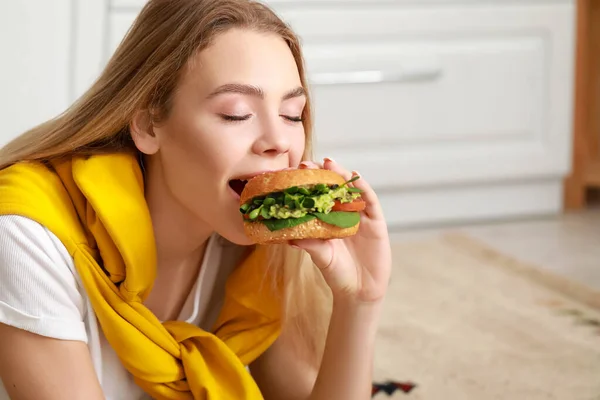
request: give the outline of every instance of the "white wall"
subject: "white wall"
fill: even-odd
[[[69,104],[71,86],[70,82],[71,70],[70,56],[71,30],[71,0],[0,0],[0,119],[2,123],[0,131],[0,146],[27,129],[54,116],[64,110]]]

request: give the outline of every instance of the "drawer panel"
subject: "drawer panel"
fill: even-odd
[[[360,146],[362,150],[384,146],[408,145],[427,142],[432,145],[464,141],[537,140],[542,136],[545,103],[544,96],[548,47],[545,39],[534,35],[478,38],[466,38],[456,35],[443,41],[391,38],[347,44],[323,41],[306,45],[306,58],[315,97],[317,133],[322,150]]]

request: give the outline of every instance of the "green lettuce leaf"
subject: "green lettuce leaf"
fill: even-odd
[[[357,212],[347,212],[335,211],[327,214],[323,213],[313,213],[312,215],[316,216],[320,220],[326,223],[343,228],[348,228],[352,227],[356,225],[360,222],[360,214]]]

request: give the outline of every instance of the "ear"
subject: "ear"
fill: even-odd
[[[135,114],[130,124],[130,130],[133,141],[140,152],[151,155],[156,153],[160,147],[158,136],[153,132],[153,125],[148,110],[138,110]]]

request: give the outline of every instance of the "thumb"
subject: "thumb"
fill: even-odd
[[[332,264],[335,253],[333,244],[331,240],[304,239],[302,240],[293,240],[288,243],[293,247],[298,248],[306,251],[309,255],[316,266],[321,270],[327,269]]]

